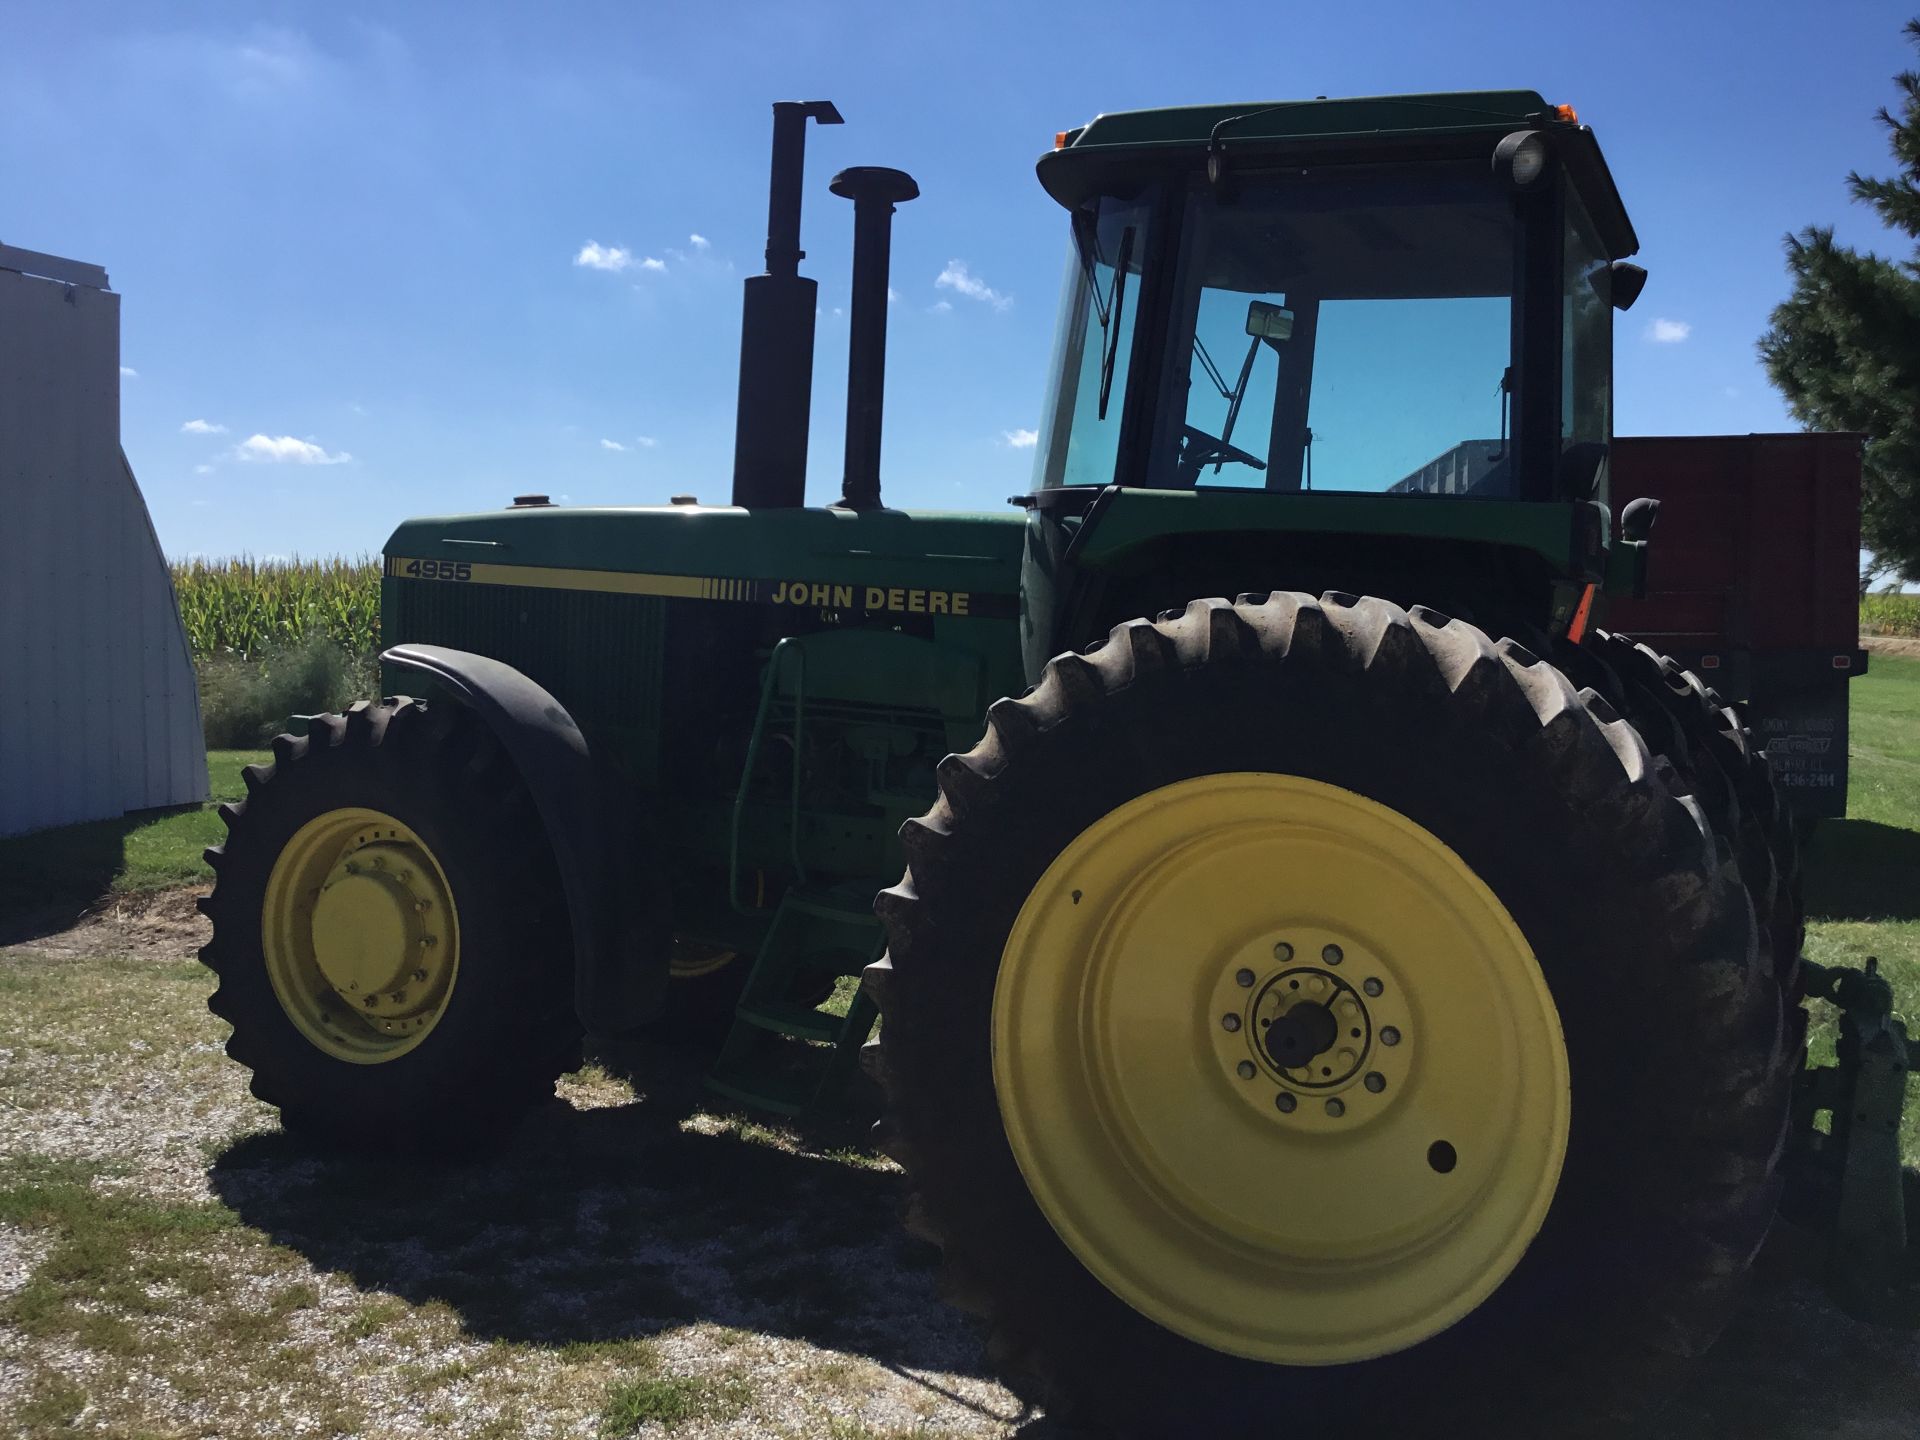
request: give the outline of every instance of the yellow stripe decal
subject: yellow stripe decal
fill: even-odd
[[[393,556],[385,560],[385,575],[399,579],[764,604],[831,615],[915,615],[1011,619],[1019,614],[1018,595],[1001,592],[982,592],[792,579],[764,581],[739,578],[638,573],[593,569],[527,566],[474,561]]]
[[[715,598],[720,582],[716,578],[467,562],[416,560],[410,557],[388,557],[385,573],[399,578],[420,579],[552,589],[685,598]]]

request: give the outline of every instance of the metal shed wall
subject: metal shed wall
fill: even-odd
[[[207,779],[196,681],[168,570],[139,488],[120,448],[119,300],[100,268],[0,245],[0,836],[206,799]]]

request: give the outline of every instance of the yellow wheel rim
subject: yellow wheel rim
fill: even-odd
[[[382,811],[350,806],[327,812],[302,825],[279,855],[268,880],[262,919],[262,942],[268,976],[280,1004],[302,1035],[327,1054],[349,1062],[372,1064],[392,1060],[418,1046],[445,1012],[460,964],[458,918],[445,873],[430,849],[410,827]]]
[[[1043,1212],[1080,1261],[1117,1295],[1159,1325],[1216,1350],[1275,1363],[1326,1366],[1413,1347],[1475,1310],[1512,1270],[1544,1221],[1564,1160],[1570,1113],[1568,1063],[1557,1011],[1527,942],[1494,893],[1442,841],[1397,812],[1348,790],[1292,776],[1240,772],[1179,782],[1129,802],[1086,829],[1051,865],[1024,903],[1005,947],[993,1002],[994,1075],[1002,1118],[1021,1171]]]
[[[670,955],[670,978],[677,981],[698,979],[724,969],[738,958],[736,951],[707,942],[675,938]]]

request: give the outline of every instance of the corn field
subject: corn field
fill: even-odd
[[[373,651],[378,643],[381,564],[377,558],[259,562],[247,557],[210,562],[195,559],[172,564],[173,581],[188,639],[196,656],[255,655],[296,645],[316,636],[328,638],[349,653],[359,655]]]
[[[196,559],[172,564],[172,576],[190,645],[196,655],[253,655],[297,644],[316,636],[327,637],[352,655],[371,653],[379,643],[380,560],[369,556],[353,560],[337,557],[314,561],[259,562],[247,557],[210,562]],[[1861,598],[1860,629],[1863,635],[1920,636],[1920,594],[1868,595]]]
[[[1861,601],[1861,634],[1871,635],[1920,637],[1920,594],[1864,595]]]

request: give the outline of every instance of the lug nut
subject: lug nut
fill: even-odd
[[[363,1002],[364,1007],[370,1009],[374,1008],[377,1002],[377,997],[369,993],[364,999]]]
[[[1292,959],[1294,954],[1294,948],[1290,943],[1282,941],[1275,944],[1273,951],[1276,961],[1286,963]]]
[[[423,968],[419,968],[413,971],[413,979],[418,982],[424,982],[427,978],[428,972]]]
[[[1251,988],[1255,980],[1254,972],[1250,969],[1242,968],[1236,972],[1236,983],[1243,988]]]
[[[1383,1045],[1394,1046],[1400,1043],[1401,1035],[1397,1027],[1387,1026],[1380,1031],[1380,1038]]]
[[[1371,997],[1378,997],[1383,993],[1384,985],[1378,978],[1370,977],[1363,982],[1363,988],[1366,994]]]
[[[1364,1086],[1368,1091],[1376,1094],[1382,1092],[1386,1085],[1385,1077],[1378,1072],[1369,1072],[1364,1078]]]
[[[1241,1018],[1238,1014],[1228,1013],[1222,1017],[1222,1027],[1229,1032],[1237,1032],[1241,1027]]]
[[[1339,965],[1345,956],[1341,947],[1336,944],[1328,944],[1323,948],[1322,955],[1323,961],[1329,965]]]
[[[1288,1092],[1282,1091],[1276,1097],[1276,1106],[1283,1113],[1291,1113],[1296,1109],[1297,1103],[1295,1096]]]
[[[1252,1061],[1242,1060],[1237,1065],[1237,1072],[1241,1079],[1252,1079],[1257,1071]]]
[[[1339,1118],[1345,1114],[1345,1106],[1343,1101],[1337,1098],[1329,1098],[1325,1103],[1325,1110],[1330,1117]]]

